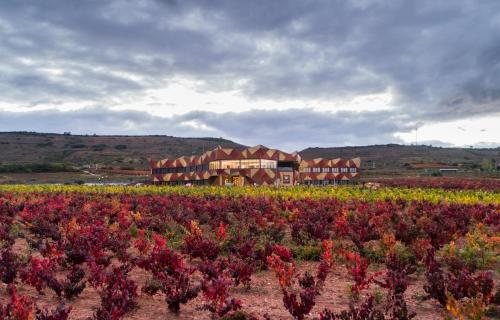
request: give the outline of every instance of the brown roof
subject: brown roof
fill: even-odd
[[[260,145],[239,150],[235,149],[218,147],[201,155],[188,157],[184,156],[174,159],[165,159],[157,161],[151,161],[151,168],[170,167],[181,167],[205,164],[211,161],[220,160],[260,159],[274,160],[279,161],[294,161],[299,162],[300,166],[330,167],[335,166],[360,167],[360,158],[355,158],[351,160],[338,159],[329,159],[319,158],[308,160],[303,160],[297,152],[292,153],[288,153],[275,149],[271,149],[261,145]]]

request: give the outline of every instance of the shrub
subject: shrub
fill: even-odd
[[[142,268],[149,271],[153,274],[153,279],[143,289],[146,293],[152,295],[159,291],[165,294],[165,298],[169,310],[175,313],[179,313],[181,304],[185,304],[190,300],[194,299],[198,294],[200,287],[192,284],[191,278],[196,269],[187,267],[181,256],[166,246],[166,240],[155,233],[153,237],[155,243],[151,252],[146,256],[137,258],[137,265]]]
[[[295,263],[292,258],[291,252],[286,248],[282,246],[275,246],[272,255],[268,257],[268,264],[274,271],[279,281],[282,290],[284,306],[295,319],[302,320],[311,311],[315,304],[315,299],[320,293],[327,276],[333,266],[333,257],[332,255],[333,243],[326,239],[323,243],[324,253],[322,257],[315,276],[313,276],[307,272],[300,275],[295,275]],[[298,283],[298,289],[296,286]]]
[[[309,246],[303,245],[305,246],[295,246],[291,248],[295,259],[309,261],[319,261],[321,257],[321,247],[317,246]]]
[[[462,241],[458,242],[452,241],[443,247],[440,254],[446,262],[450,262],[455,259],[462,261],[469,270],[474,271],[477,269],[481,269],[494,264],[498,261],[498,252],[500,248],[500,237],[490,236],[486,227],[482,224],[476,224],[472,230],[467,233]]]
[[[71,307],[67,307],[63,304],[61,304],[54,310],[43,309],[43,310],[37,308],[36,313],[36,320],[64,320],[68,319],[72,308]]]
[[[30,261],[27,266],[23,267],[20,272],[20,277],[25,283],[35,287],[37,291],[41,294],[43,294],[43,289],[47,286],[54,290],[59,297],[62,292],[62,287],[56,279],[54,275],[55,268],[56,266],[54,262],[47,258],[40,259],[32,257]]]
[[[77,149],[86,148],[86,145],[81,143],[77,143],[69,145],[70,148]]]
[[[31,320],[33,317],[33,303],[28,297],[24,296],[18,296],[16,288],[13,284],[9,284],[7,290],[10,300],[8,304],[4,306],[0,305],[0,313],[1,319],[8,320]]]
[[[248,288],[250,287],[251,277],[255,270],[255,263],[250,259],[243,259],[236,257],[232,257],[229,259],[228,268],[229,273],[234,281],[234,283],[237,287],[240,283]]]
[[[93,319],[98,320],[114,320],[121,319],[121,317],[137,308],[137,304],[136,300],[137,296],[137,286],[132,280],[128,279],[128,274],[131,269],[131,265],[124,264],[118,267],[114,267],[110,270],[106,271],[99,268],[93,270],[99,270],[99,275],[91,282],[97,290],[101,300],[101,305],[93,315]]]
[[[93,151],[102,151],[107,147],[106,144],[95,144],[97,145],[93,145],[92,148]]]
[[[436,299],[441,305],[445,306],[447,302],[447,291],[455,298],[459,300],[463,298],[476,298],[480,293],[487,304],[492,294],[494,283],[491,274],[486,272],[481,272],[474,274],[465,269],[457,269],[452,273],[444,271],[435,259],[432,249],[426,259],[426,276],[427,282],[424,286],[424,290],[430,298]]]
[[[353,252],[349,252],[346,256],[348,263],[352,266],[348,269],[352,277],[353,277],[354,283],[351,287],[351,291],[354,297],[358,297],[361,292],[365,289],[367,289],[374,280],[378,273],[373,274],[368,277],[368,260],[362,257],[357,253]]]
[[[19,270],[21,264],[16,254],[14,254],[10,248],[1,250],[0,263],[0,278],[5,284],[9,284],[13,283],[16,277]]]
[[[320,320],[384,320],[385,318],[383,312],[379,310],[374,307],[374,300],[373,296],[369,296],[358,308],[351,302],[349,305],[349,310],[345,310],[337,313],[328,309],[324,309],[320,314]]]
[[[203,296],[204,296],[207,302],[203,307],[208,310],[213,314],[219,317],[222,317],[231,312],[239,310],[241,307],[241,301],[234,299],[235,298],[230,299],[228,298],[229,294],[229,289],[232,284],[230,280],[226,279],[222,276],[218,276],[217,278],[207,278],[203,280],[202,285]]]
[[[209,239],[204,238],[199,234],[191,234],[186,237],[183,244],[181,248],[182,253],[190,255],[191,258],[200,258],[203,260],[215,260],[219,253],[219,248],[217,244]]]

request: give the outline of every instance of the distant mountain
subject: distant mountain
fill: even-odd
[[[63,163],[80,167],[85,165],[96,164],[118,168],[143,169],[148,167],[147,158],[151,157],[155,159],[174,158],[186,155],[196,155],[212,149],[219,145],[229,148],[244,148],[245,146],[232,141],[220,138],[184,138],[160,135],[142,136],[125,136],[79,135],[29,132],[0,132],[0,165],[13,165]],[[471,168],[479,167],[484,159],[495,159],[496,163],[500,165],[500,148],[490,149],[446,148],[426,146],[414,146],[390,144],[380,145],[352,147],[308,148],[300,152],[301,156],[305,158],[315,158],[319,157],[330,158],[347,158],[362,157],[362,166],[366,169],[375,167],[377,171],[390,171],[412,167],[417,168],[434,167],[438,164],[445,166],[463,166]]]
[[[495,159],[496,163],[500,163],[500,148],[489,149],[457,148],[452,148],[436,147],[421,145],[415,146],[391,144],[379,145],[352,147],[310,148],[300,151],[301,156],[305,158],[316,158],[320,157],[331,158],[346,158],[361,157],[362,161],[362,167],[367,168],[373,168],[390,170],[413,167],[425,168],[426,166],[435,167],[437,163],[446,166],[459,166],[471,168],[478,167],[484,159]]]
[[[0,132],[0,165],[21,164],[32,164],[65,163],[78,166],[93,164],[98,164],[120,168],[148,168],[147,158],[162,159],[167,157],[174,158],[186,155],[199,154],[219,146],[230,148],[243,148],[243,145],[221,138],[184,138],[158,135],[150,136],[111,136],[58,134],[48,133],[20,132]]]

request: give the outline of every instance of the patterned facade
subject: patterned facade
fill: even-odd
[[[241,150],[218,147],[199,156],[183,157],[175,159],[167,159],[156,161],[150,161],[152,180],[154,184],[182,185],[188,184],[213,185],[280,185],[289,186],[299,184],[307,184],[320,185],[345,183],[359,177],[360,158],[347,160],[341,159],[319,159],[305,160],[297,153],[287,153],[259,145]]]

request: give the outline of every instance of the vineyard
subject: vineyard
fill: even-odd
[[[446,177],[413,177],[409,178],[396,178],[380,179],[377,181],[386,186],[395,187],[408,187],[413,188],[417,187],[424,188],[440,188],[448,190],[476,190],[483,189],[481,190],[500,191],[500,179],[490,179],[468,178]]]
[[[200,187],[149,187],[19,186],[0,186],[0,319],[26,320],[107,319],[375,319],[491,319],[500,317],[499,269],[500,265],[500,194],[496,188],[426,188],[419,184],[413,187],[369,189],[357,187],[291,188],[242,187],[224,188]]]

